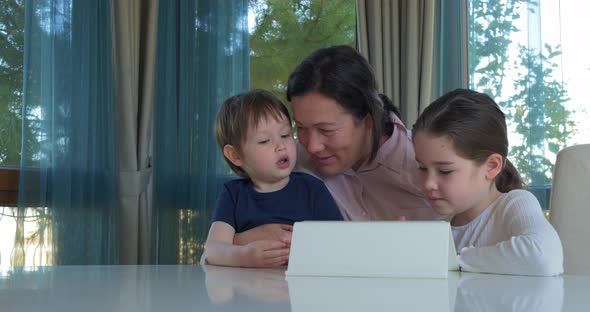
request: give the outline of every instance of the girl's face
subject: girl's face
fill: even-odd
[[[292,97],[292,108],[299,141],[310,154],[321,175],[330,176],[340,173],[349,168],[358,169],[368,156],[371,148],[372,122],[369,116],[360,121],[349,113],[335,100],[316,92],[312,92],[305,95]]]
[[[500,193],[496,189],[494,181],[495,177],[499,171],[496,167],[501,166],[501,155],[500,164],[496,163],[498,154],[494,154],[480,166],[473,161],[460,156],[454,151],[453,144],[449,137],[445,135],[436,135],[419,130],[413,137],[416,158],[419,168],[419,180],[426,195],[437,213],[445,215],[453,215],[467,222],[471,221],[496,199]]]

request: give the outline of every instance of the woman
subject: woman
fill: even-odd
[[[364,57],[350,46],[334,46],[317,50],[304,59],[295,69],[288,79],[287,98],[291,103],[300,146],[298,154],[298,169],[314,174],[323,180],[334,198],[344,218],[348,220],[421,220],[434,219],[436,215],[415,180],[418,171],[410,134],[396,114],[396,109],[387,97],[378,93],[372,69]],[[238,244],[262,238],[271,239],[290,240],[290,226],[267,225],[246,232],[235,240]]]

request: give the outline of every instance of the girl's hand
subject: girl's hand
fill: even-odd
[[[265,224],[241,233],[234,235],[233,242],[234,245],[246,245],[253,242],[263,240],[272,240],[282,242],[288,245],[291,243],[292,229],[292,225],[282,224]]]
[[[273,267],[285,265],[287,264],[289,256],[289,249],[288,245],[280,241],[266,240],[260,240],[248,244],[244,247],[245,249],[246,267]]]

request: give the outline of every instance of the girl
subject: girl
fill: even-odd
[[[563,272],[563,253],[560,240],[556,232],[545,218],[538,202],[532,194],[525,190],[521,179],[515,167],[507,160],[508,144],[505,116],[496,103],[486,94],[464,89],[457,89],[444,95],[426,108],[413,126],[413,139],[419,170],[419,179],[427,196],[436,212],[450,216],[459,263],[463,271],[529,275],[556,275]]]

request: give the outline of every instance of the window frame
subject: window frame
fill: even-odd
[[[18,205],[19,178],[20,172],[19,168],[13,167],[0,167],[0,206],[5,206],[14,207]]]

